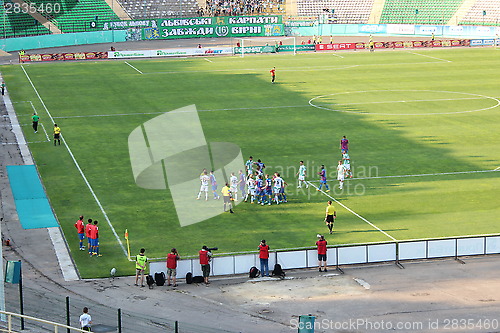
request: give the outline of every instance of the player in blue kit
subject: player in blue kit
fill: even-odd
[[[268,174],[266,174],[265,185],[265,196],[267,200],[266,201],[268,205],[271,205],[273,193],[273,188],[272,190],[273,184],[273,182],[271,178]],[[261,204],[264,205],[264,202]]]
[[[317,190],[320,191],[321,191],[322,186],[325,185],[326,189],[326,192],[330,192],[329,187],[327,183],[327,173],[324,165],[321,165],[321,171],[317,173],[320,175],[320,184]]]
[[[264,190],[264,182],[262,178],[262,174],[257,177],[256,184],[256,192],[257,202],[263,204]]]

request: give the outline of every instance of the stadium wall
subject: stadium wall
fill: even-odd
[[[327,265],[333,266],[387,262],[393,261],[398,264],[402,261],[441,258],[457,258],[461,256],[471,256],[495,254],[500,254],[500,235],[481,235],[468,237],[454,238],[411,240],[406,241],[364,244],[342,245],[328,248]],[[252,266],[260,268],[258,253],[214,257],[211,264],[211,275],[221,276],[248,273]],[[287,250],[277,250],[271,253],[269,259],[269,266],[271,271],[275,263],[279,263],[283,269],[317,268],[317,249],[313,249]],[[189,271],[195,276],[202,274],[198,258],[192,258],[178,261],[177,274],[179,278],[184,277]],[[166,272],[166,261],[150,261],[150,275],[159,272]]]
[[[25,50],[47,48],[65,46],[104,43],[124,42],[126,39],[127,31],[116,31],[103,31],[91,32],[73,33],[49,35],[45,35],[29,37],[15,38],[2,39],[0,43],[0,49],[1,49],[7,52],[25,49]]]

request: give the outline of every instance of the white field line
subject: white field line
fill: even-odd
[[[54,117],[54,119],[63,119],[76,118],[99,117],[106,117],[125,116],[148,115],[162,114],[166,112],[177,113],[192,112],[190,111],[162,111],[160,112],[133,113],[127,114],[108,114],[86,115],[64,116]],[[267,109],[293,108],[299,108],[303,107],[304,108],[312,106],[310,105],[294,105],[292,106],[265,106],[259,107],[237,108],[211,109],[200,109],[196,111],[201,112],[224,111],[252,110]]]
[[[398,178],[421,177],[433,176],[448,175],[466,174],[483,173],[498,172],[500,171],[500,167],[493,170],[479,170],[467,171],[449,172],[435,173],[417,174],[397,175],[381,176],[369,177],[349,178],[350,181],[355,180],[360,180],[379,179]],[[319,180],[314,180],[312,181],[307,181],[311,183],[314,182],[319,182]]]
[[[144,73],[129,63],[130,62],[125,61],[125,65],[126,64],[136,71],[141,74],[145,74]]]
[[[40,125],[42,128],[46,137],[48,143],[50,140],[48,134],[43,124],[43,123],[40,122]],[[31,106],[34,111],[34,113],[38,114],[38,113],[34,105],[31,100],[29,101],[27,102],[29,102]]]
[[[436,64],[440,64],[444,61],[439,59],[441,61],[413,62],[392,63],[370,64],[359,64],[339,66],[319,66],[297,67],[290,67],[282,69],[279,69],[279,72],[310,71],[325,70],[340,70],[364,66],[388,66],[403,65]],[[201,73],[224,72],[230,72],[235,73],[242,72],[259,73],[268,71],[268,68],[248,68],[224,69],[202,70],[174,71],[143,72],[142,72],[128,63],[124,62],[142,74],[146,75],[161,74],[178,74]]]
[[[89,182],[72,152],[69,146],[64,139],[63,135],[60,135],[61,139],[72,159],[74,163],[85,183],[104,216],[107,222],[122,250],[125,256],[127,257],[127,252],[121,240],[115,230],[107,214]],[[34,84],[22,64],[21,67],[41,103],[47,114],[54,124],[54,119],[45,104]]]
[[[348,207],[343,204],[327,193],[321,190],[320,191],[320,192],[334,201],[339,205],[350,212],[354,215],[362,220],[368,224],[388,237],[393,241],[397,241],[396,239],[372,223],[365,218],[358,214]],[[311,186],[312,186],[318,190],[318,187],[312,183],[309,182]]]
[[[441,99],[413,100],[387,101],[360,102],[358,103],[336,103],[335,105],[343,106],[356,105],[370,104],[393,103],[400,103],[423,102],[448,101],[470,100],[474,100],[487,99],[486,97],[471,97],[469,98]],[[314,107],[318,107],[310,104],[308,105],[302,105],[280,106],[261,106],[257,107],[237,108],[209,109],[201,109],[197,112],[229,111],[249,110],[270,109],[291,108]],[[72,116],[57,116],[53,118],[55,119],[85,118],[90,117],[104,117],[127,116],[147,115],[162,114],[166,112],[160,111],[162,112],[131,113],[113,114],[78,115]],[[189,111],[170,111],[175,113],[178,112],[191,112]]]
[[[332,53],[333,56],[336,56],[342,58],[346,58],[343,56],[339,55],[335,53]]]
[[[414,52],[409,51],[406,53],[408,53],[420,56],[429,58],[441,61],[451,63],[449,62],[453,62],[452,61],[439,58],[427,55]]]
[[[208,62],[213,63],[213,61],[208,59],[209,58],[202,58]]]

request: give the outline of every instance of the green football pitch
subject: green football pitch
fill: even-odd
[[[50,63],[3,66],[1,70],[51,203],[61,225],[75,261],[82,277],[106,276],[112,266],[122,274],[133,274],[134,265],[128,262],[118,239],[125,245],[124,232],[128,228],[132,255],[145,246],[149,258],[163,258],[173,246],[185,257],[195,255],[202,245],[219,247],[218,254],[255,251],[261,239],[266,239],[273,250],[314,246],[317,233],[328,233],[323,220],[328,195],[336,199],[337,218],[334,234],[327,237],[329,244],[345,244],[498,233],[500,210],[500,160],[499,156],[500,128],[499,84],[500,50],[482,49],[396,50],[369,52],[287,54],[175,59]],[[180,227],[170,190],[143,189],[135,184],[129,154],[128,137],[135,128],[161,114],[195,104],[207,142],[230,142],[240,147],[245,161],[250,155],[265,162],[268,172],[280,172],[287,183],[288,203],[266,206],[239,203],[234,214],[223,213],[202,222]],[[99,220],[102,258],[89,258],[85,251],[79,251],[74,223],[80,214]],[[320,193],[313,187],[297,189],[296,173],[300,159],[305,161],[312,184],[317,185],[320,164],[327,166],[331,193]],[[345,181],[344,191],[339,191],[335,168],[340,157],[339,142],[344,134],[348,138],[354,178]],[[52,119],[61,127],[65,145],[54,147],[51,140]],[[204,200],[196,201],[197,187],[192,190],[192,215],[204,209]],[[41,129],[35,135],[30,126],[34,109],[40,115]],[[278,82],[271,84],[269,71],[275,65]]]

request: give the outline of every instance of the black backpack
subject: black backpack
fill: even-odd
[[[272,272],[272,276],[276,276],[282,278],[280,279],[284,279],[285,275],[286,275],[282,268],[280,264],[276,263]]]
[[[146,277],[146,281],[148,285],[149,289],[153,289],[153,284],[154,286],[155,282],[152,276],[151,275],[147,275]]]
[[[194,276],[192,279],[193,283],[203,283],[204,281],[204,277],[202,276]]]
[[[258,269],[254,266],[250,268],[249,275],[250,278],[255,278],[259,276],[260,274],[260,270]]]
[[[192,284],[193,282],[193,276],[191,272],[188,272],[186,275],[186,283],[188,284]]]
[[[162,286],[164,285],[166,280],[164,272],[157,272],[156,274],[155,272],[154,279],[157,286]]]

